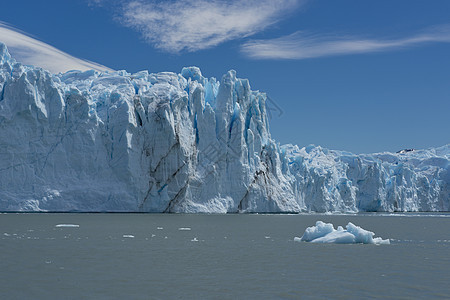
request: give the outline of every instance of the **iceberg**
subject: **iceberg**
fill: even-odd
[[[321,221],[317,221],[315,226],[308,227],[301,238],[295,237],[293,241],[301,241],[315,243],[324,243],[347,244],[390,244],[389,238],[384,240],[380,237],[374,238],[374,233],[361,228],[362,227],[357,226],[350,222],[347,225],[345,230],[340,225],[336,230],[332,223],[325,223]]]
[[[271,137],[266,106],[267,96],[262,92],[251,90],[248,79],[237,78],[235,70],[229,71],[219,80],[204,77],[198,67],[183,68],[180,74],[169,72],[151,73],[143,71],[132,74],[126,72],[70,71],[65,73],[53,74],[41,68],[21,64],[10,56],[5,45],[0,43],[0,211],[62,211],[212,213],[279,212],[448,211],[450,195],[450,144],[439,148],[398,153],[355,154],[325,149],[319,146],[280,145]]]

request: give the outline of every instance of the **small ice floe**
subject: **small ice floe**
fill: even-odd
[[[71,228],[77,228],[81,226],[77,224],[58,224],[56,225],[55,226],[55,227],[60,228],[64,227]]]
[[[198,242],[199,240],[195,237],[190,241],[194,242]]]
[[[191,228],[187,227],[181,227],[177,229],[180,231],[191,231]]]
[[[129,234],[125,234],[124,233],[123,238],[133,238],[136,236]]]
[[[331,223],[325,223],[321,221],[317,221],[315,226],[308,227],[301,238],[295,237],[293,241],[300,241],[316,243],[325,243],[348,244],[390,244],[389,238],[384,240],[380,237],[374,238],[374,233],[363,229],[349,222],[344,230],[342,226],[338,226],[337,231]]]

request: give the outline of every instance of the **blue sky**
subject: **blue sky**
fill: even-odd
[[[13,56],[24,57],[36,65],[58,61],[58,66],[69,68],[74,66],[119,69],[135,72],[146,69],[152,72],[167,71],[180,72],[183,66],[199,65],[204,76],[220,78],[228,69],[236,69],[238,77],[249,78],[252,89],[265,91],[282,112],[281,116],[275,110],[270,121],[272,137],[281,143],[292,143],[301,146],[314,144],[329,148],[361,153],[399,150],[405,148],[430,148],[450,143],[450,1],[387,0],[373,1],[349,0],[211,1],[116,1],[112,0],[46,1],[15,0],[3,3],[0,12],[0,41],[6,41]],[[25,41],[21,33],[25,33],[33,39]]]

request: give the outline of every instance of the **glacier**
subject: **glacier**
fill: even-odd
[[[439,148],[392,153],[356,154],[313,146],[280,145],[270,136],[266,94],[251,90],[249,80],[237,78],[235,71],[229,71],[219,80],[204,77],[198,67],[183,68],[180,74],[169,72],[151,73],[143,71],[132,74],[125,72],[73,71],[55,74],[38,67],[24,65],[12,58],[4,44],[0,43],[0,211],[165,212],[202,213],[275,212],[449,211],[450,187],[450,144]]]

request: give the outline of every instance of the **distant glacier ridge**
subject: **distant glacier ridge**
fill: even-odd
[[[230,71],[220,80],[204,78],[197,67],[183,68],[180,74],[164,72],[154,74],[144,71],[133,74],[122,71],[108,73],[71,71],[63,74],[53,74],[40,68],[23,65],[11,58],[5,45],[0,43],[0,211],[161,212],[192,213],[318,212],[415,211],[449,211],[450,187],[450,144],[439,148],[398,153],[355,154],[312,146],[279,145],[270,135],[265,93],[251,90],[248,80],[237,78],[235,71]]]

